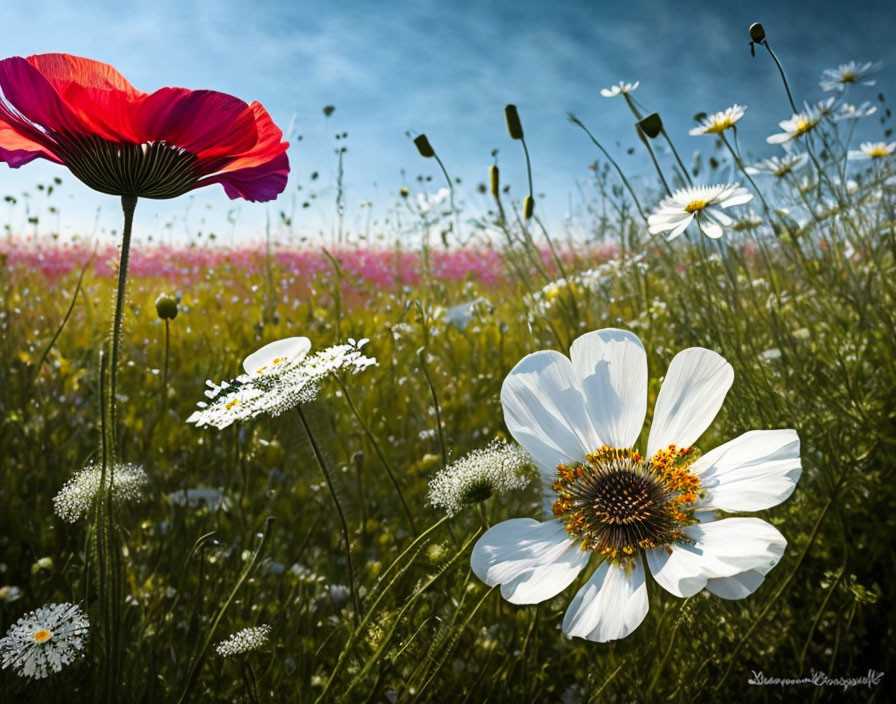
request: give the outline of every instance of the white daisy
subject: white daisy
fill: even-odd
[[[623,94],[631,93],[637,89],[639,85],[639,81],[632,83],[621,82],[608,88],[601,89],[600,94],[606,98],[611,98]]]
[[[837,105],[837,96],[832,96],[825,99],[820,100],[813,105],[811,109],[819,118],[833,116]]]
[[[792,152],[780,158],[776,156],[764,159],[750,166],[746,167],[746,172],[751,175],[769,174],[781,178],[800,169],[805,166],[808,160],[807,154],[803,152]]]
[[[861,144],[859,150],[849,151],[848,158],[851,160],[873,160],[885,158],[893,154],[896,149],[896,142],[887,143],[883,142],[871,143],[873,142],[866,142]]]
[[[103,467],[99,464],[91,464],[76,473],[62,488],[53,499],[55,513],[66,522],[73,523],[88,513],[100,488]],[[117,503],[141,501],[148,480],[147,476],[142,467],[130,464],[116,464],[113,471],[112,497]]]
[[[455,515],[468,505],[480,502],[492,496],[523,488],[530,483],[531,477],[524,471],[531,466],[532,460],[521,447],[496,439],[484,448],[474,450],[440,470],[430,481],[428,496],[430,505],[443,510],[449,515]]]
[[[658,396],[644,456],[635,449],[646,414],[648,390],[647,355],[639,339],[627,330],[606,329],[585,334],[572,343],[569,358],[555,351],[540,351],[523,358],[506,377],[500,394],[506,423],[513,437],[533,456],[541,476],[544,493],[545,521],[519,517],[494,525],[478,540],[471,557],[472,571],[489,586],[500,585],[503,597],[514,604],[534,604],[552,598],[570,586],[595,553],[601,563],[573,598],[562,623],[565,634],[602,642],[623,638],[640,625],[648,610],[646,574],[649,569],[658,584],[676,596],[689,597],[704,589],[725,599],[740,599],[755,591],[783,554],[787,541],[771,524],[755,517],[715,519],[714,511],[759,511],[777,505],[790,496],[801,473],[799,438],[794,430],[752,430],[702,456],[693,446],[715,418],[733,381],[734,370],[719,354],[703,348],[686,349],[673,358]]]
[[[693,128],[689,131],[689,135],[719,134],[732,127],[742,118],[748,107],[735,104],[734,105],[722,111],[705,118],[697,127]]]
[[[839,121],[849,119],[860,119],[871,115],[875,113],[877,108],[867,100],[858,106],[848,103],[841,103],[833,117],[834,121]]]
[[[878,62],[857,63],[855,60],[848,63],[839,65],[836,69],[824,69],[819,85],[825,91],[843,91],[847,85],[854,84],[869,86],[875,85],[876,80],[865,80],[871,75],[881,70],[882,64]]]
[[[820,116],[811,109],[807,107],[803,112],[794,114],[791,119],[779,122],[779,126],[785,132],[772,135],[766,138],[768,143],[777,144],[784,143],[800,137],[814,128],[820,122]]]
[[[37,679],[45,678],[50,672],[58,672],[79,657],[84,649],[89,622],[79,606],[68,603],[43,606],[21,617],[9,630],[4,638],[0,639],[0,658],[3,668],[13,667],[19,676]]]
[[[668,240],[673,239],[681,234],[694,219],[708,237],[715,239],[721,237],[723,233],[722,227],[731,225],[734,221],[719,210],[748,202],[754,197],[746,189],[735,185],[700,186],[681,189],[661,201],[657,210],[648,217],[649,233],[654,234],[669,231]]]
[[[251,651],[258,650],[267,643],[271,630],[270,625],[264,624],[264,625],[242,629],[225,640],[220,642],[216,646],[216,651],[222,657],[231,657],[245,654]]]
[[[277,416],[297,406],[314,400],[324,379],[339,372],[357,373],[376,363],[376,359],[365,356],[360,350],[370,341],[366,339],[358,341],[351,339],[345,344],[337,345],[309,355],[310,342],[305,338],[289,338],[265,346],[247,357],[243,366],[247,373],[218,385],[208,380],[205,394],[210,401],[197,404],[199,409],[189,416],[186,422],[193,423],[198,427],[211,426],[222,429],[236,422],[253,418],[261,414]]]

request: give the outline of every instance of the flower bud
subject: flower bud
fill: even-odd
[[[511,138],[517,140],[522,140],[524,135],[523,130],[516,106],[512,104],[505,105],[505,119],[508,132]]]
[[[749,28],[750,37],[753,42],[760,43],[765,40],[766,36],[765,31],[762,25],[758,22],[752,24]]]
[[[645,135],[652,139],[657,137],[663,131],[663,125],[660,116],[656,113],[651,113],[637,122],[636,124]]]
[[[524,216],[526,220],[530,219],[533,215],[535,202],[531,196],[527,195],[524,200]]]
[[[400,188],[400,194],[402,198],[406,198],[408,197],[410,192],[408,187],[404,186]]]
[[[413,140],[421,156],[425,158],[431,158],[436,155],[425,134],[420,134]]]
[[[155,300],[155,305],[159,318],[165,320],[172,320],[176,318],[178,313],[178,299],[165,293],[161,293]]]
[[[490,190],[493,197],[498,198],[500,185],[499,169],[497,165],[492,165],[489,170],[490,178]]]

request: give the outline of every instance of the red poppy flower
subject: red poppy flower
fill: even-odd
[[[107,64],[65,54],[44,54],[26,58],[14,57],[0,61],[0,159],[14,169],[39,157],[65,165],[76,177],[94,190],[115,195],[154,198],[173,198],[200,187],[220,182],[230,199],[273,200],[286,186],[289,164],[282,133],[259,102],[246,103],[230,95],[214,91],[165,87],[150,94],[137,90],[121,74]]]

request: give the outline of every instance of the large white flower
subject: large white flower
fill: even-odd
[[[855,60],[848,63],[839,65],[836,69],[824,69],[819,85],[825,91],[843,91],[847,85],[855,84],[869,86],[875,85],[875,80],[866,80],[869,76],[879,71],[883,66],[878,62],[857,63]]]
[[[703,119],[699,125],[689,131],[689,135],[719,134],[732,127],[742,118],[748,107],[735,104],[721,112],[715,113]]]
[[[555,351],[540,351],[523,358],[507,376],[500,393],[505,420],[513,437],[533,456],[542,478],[546,519],[516,518],[494,525],[478,540],[471,557],[472,571],[489,586],[500,585],[503,597],[514,604],[535,604],[554,597],[573,583],[594,554],[601,562],[573,599],[562,622],[565,634],[602,642],[623,638],[640,625],[648,610],[646,575],[648,569],[657,583],[676,596],[689,597],[704,589],[724,599],[740,599],[755,591],[783,554],[787,541],[771,524],[754,517],[715,519],[715,511],[757,511],[775,506],[790,496],[801,473],[799,438],[794,430],[750,431],[702,456],[693,446],[715,418],[733,381],[733,368],[719,354],[703,348],[688,348],[673,358],[658,396],[644,456],[635,449],[646,415],[648,375],[645,349],[636,335],[619,329],[604,329],[582,335],[572,344],[569,358]]]
[[[694,219],[702,231],[711,238],[716,239],[723,235],[723,227],[731,226],[734,221],[720,210],[731,206],[743,204],[752,200],[753,196],[747,189],[734,185],[701,186],[680,189],[660,202],[658,209],[648,217],[649,233],[654,234],[668,231],[668,240],[673,239],[681,234]]]
[[[606,98],[611,98],[622,94],[626,94],[635,91],[639,85],[639,81],[632,83],[621,82],[608,88],[601,89],[600,94]]]

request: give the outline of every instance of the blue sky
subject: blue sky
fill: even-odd
[[[161,235],[161,223],[175,219],[174,236],[199,229],[213,230],[229,241],[228,211],[236,217],[236,238],[257,239],[268,215],[291,209],[297,186],[318,170],[321,207],[298,212],[297,227],[306,232],[329,227],[333,212],[335,165],[333,134],[347,130],[346,197],[350,226],[366,217],[360,204],[369,201],[380,218],[405,179],[414,190],[416,174],[432,174],[435,187],[441,177],[434,162],[421,160],[405,132],[425,132],[453,175],[463,179],[465,200],[478,205],[474,185],[485,179],[492,149],[497,148],[504,178],[520,196],[526,187],[520,148],[505,135],[502,111],[506,102],[518,104],[534,164],[536,191],[547,194],[538,211],[559,224],[596,154],[565,116],[575,111],[632,174],[648,174],[644,153],[626,154],[635,143],[631,116],[621,99],[602,99],[598,90],[620,80],[640,80],[639,101],[662,114],[668,131],[687,160],[694,149],[711,147],[711,139],[687,136],[694,112],[720,110],[735,102],[750,106],[740,132],[742,146],[757,155],[775,153],[764,141],[790,113],[774,66],[765,53],[749,58],[747,26],[761,20],[786,69],[798,101],[822,97],[817,82],[821,70],[853,59],[885,62],[876,87],[854,95],[854,100],[873,99],[880,89],[889,96],[896,72],[895,22],[891,4],[874,0],[848,6],[839,2],[716,2],[636,0],[625,2],[516,2],[512,0],[404,1],[159,0],[153,3],[52,0],[0,3],[4,56],[63,51],[113,63],[135,86],[147,91],[166,85],[216,89],[264,104],[284,130],[295,116],[291,154],[293,173],[285,197],[272,206],[230,202],[218,186],[172,202],[145,201],[137,212],[141,233]],[[65,181],[56,198],[65,231],[91,229],[99,206],[99,228],[117,228],[117,204],[111,198],[90,192],[60,167],[31,164],[15,172],[0,164],[0,195],[18,195],[59,174]],[[327,103],[337,107],[328,124],[320,110]],[[867,136],[882,138],[872,117]],[[25,216],[21,207],[12,215],[16,224]]]

